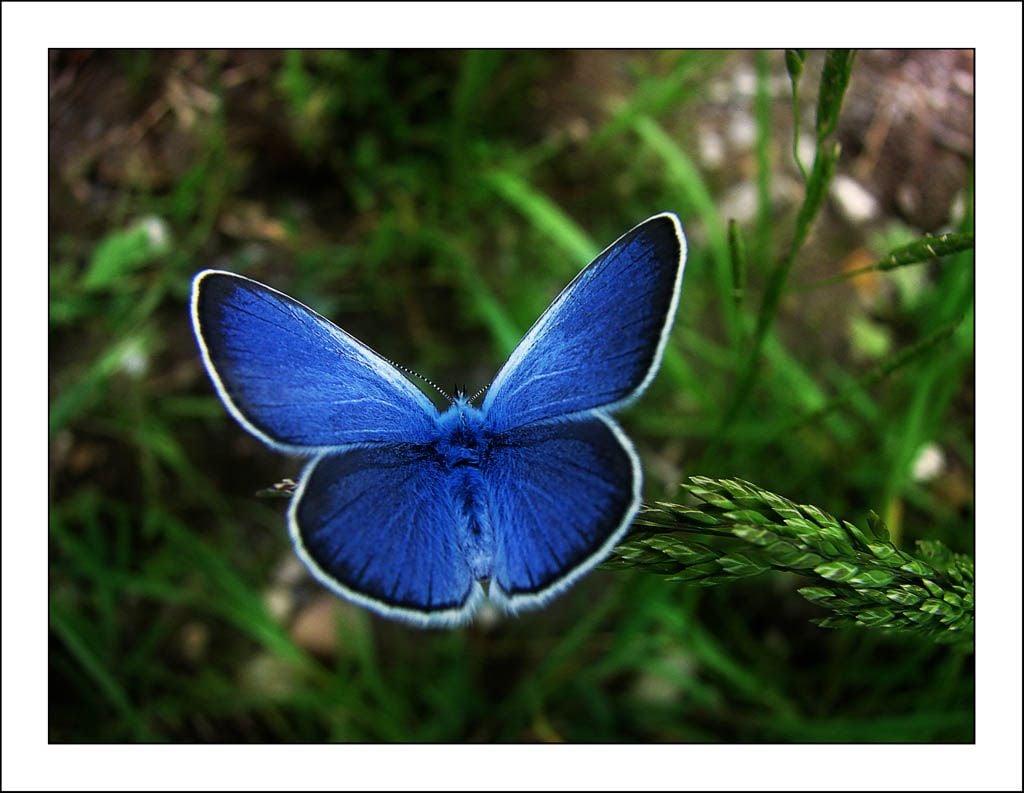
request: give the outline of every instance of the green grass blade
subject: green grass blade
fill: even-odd
[[[771,257],[774,246],[772,184],[773,171],[772,152],[772,132],[773,128],[772,101],[770,88],[771,72],[768,54],[759,50],[756,55],[756,82],[755,103],[757,182],[756,247],[758,260],[768,261]]]
[[[49,433],[51,437],[59,430],[66,426],[87,410],[101,397],[110,379],[125,366],[126,360],[139,354],[149,355],[149,340],[147,336],[128,336],[113,343],[75,380],[66,387],[55,397],[50,406],[49,417]]]
[[[55,602],[51,601],[50,608],[50,627],[57,635],[72,656],[92,679],[104,696],[130,725],[137,739],[146,740],[151,739],[151,733],[140,712],[131,702],[127,694],[111,672],[106,668],[74,626],[74,617]]]
[[[474,109],[485,94],[494,74],[506,56],[503,52],[495,50],[468,50],[462,57],[458,78],[452,99],[453,106],[452,110],[453,124],[459,135],[464,135],[469,124],[470,117]]]
[[[643,116],[656,117],[669,109],[677,109],[688,93],[694,90],[698,78],[714,69],[723,56],[720,52],[681,52],[668,75],[649,77],[640,84],[630,100],[619,109],[612,118],[601,127],[591,139],[591,144],[596,147],[604,146],[634,125],[637,119]]]
[[[797,216],[794,235],[786,255],[771,269],[759,311],[751,349],[736,385],[733,398],[723,414],[721,425],[723,430],[735,419],[754,387],[760,368],[761,348],[765,337],[774,320],[787,280],[796,258],[825,199],[840,155],[840,145],[829,138],[835,129],[852,66],[853,51],[831,51],[826,57],[819,94],[816,157],[806,186],[805,195]]]
[[[83,280],[83,286],[88,292],[111,288],[120,279],[168,251],[170,243],[163,222],[155,217],[138,222],[126,229],[113,232],[100,241],[93,254]]]
[[[569,254],[581,265],[593,259],[601,250],[576,222],[546,196],[536,190],[526,181],[514,173],[504,170],[492,170],[481,176],[483,183],[525,216],[532,224]]]
[[[787,49],[785,56],[786,64],[791,83],[792,90],[793,144],[792,151],[794,160],[805,183],[809,176],[799,154],[799,145],[801,125],[799,98],[799,83],[803,72],[804,62],[806,58],[806,50],[798,49]]]
[[[858,395],[926,354],[955,333],[964,321],[963,316],[930,334],[878,364],[844,391],[829,400],[825,405],[797,419],[777,435],[776,440],[795,430],[820,420],[833,411],[847,407]]]
[[[424,228],[418,231],[417,239],[427,247],[433,250],[435,256],[443,259],[447,265],[454,268],[464,289],[472,298],[473,309],[490,333],[500,355],[508,355],[520,340],[524,329],[514,320],[466,253],[462,241],[436,229]]]
[[[894,249],[882,259],[872,264],[851,270],[798,287],[802,291],[842,282],[872,272],[884,272],[912,265],[924,263],[950,255],[972,250],[974,246],[974,232],[950,233],[936,236],[927,235],[906,245]]]
[[[771,271],[762,300],[752,343],[752,347],[734,391],[734,396],[722,419],[722,430],[733,421],[752,391],[758,375],[761,357],[761,350],[765,337],[774,321],[783,292],[798,251],[806,237],[814,218],[824,201],[839,155],[839,148],[837,144],[827,152],[819,151],[808,183],[804,201],[798,214],[795,236],[787,254]]]
[[[747,264],[746,251],[741,232],[739,230],[738,225],[734,219],[730,219],[728,227],[728,236],[732,281],[733,301],[738,316],[741,312],[746,289],[746,280]]]
[[[829,50],[826,54],[820,82],[816,119],[816,131],[819,144],[832,135],[836,130],[844,96],[850,79],[855,52],[854,50]]]
[[[736,343],[740,336],[738,317],[734,297],[730,255],[726,229],[711,194],[693,161],[680,149],[662,127],[649,117],[640,115],[634,123],[633,128],[643,143],[655,153],[663,162],[672,185],[679,190],[683,202],[694,209],[700,218],[707,235],[714,265],[714,278],[725,323],[731,339]]]

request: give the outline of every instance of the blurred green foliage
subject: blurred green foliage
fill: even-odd
[[[205,379],[188,326],[187,299],[191,275],[209,265],[245,273],[303,300],[379,351],[441,384],[481,388],[547,303],[595,252],[639,221],[665,208],[678,212],[688,233],[689,254],[678,320],[659,378],[621,420],[645,459],[647,499],[676,501],[685,476],[737,477],[860,523],[871,508],[883,513],[896,548],[931,539],[970,556],[973,544],[973,255],[968,243],[931,253],[915,242],[926,232],[973,233],[970,176],[964,179],[965,210],[944,229],[851,228],[829,207],[828,176],[844,170],[842,96],[856,91],[859,59],[842,53],[777,53],[369,51],[51,52],[50,417],[50,739],[54,741],[972,741],[974,664],[969,648],[856,628],[824,631],[810,622],[828,615],[790,574],[759,576],[706,590],[636,570],[594,572],[545,610],[454,631],[423,631],[387,622],[333,599],[294,566],[279,502],[255,498],[255,491],[298,471],[299,463],[268,452],[230,420]],[[727,124],[708,96],[724,94],[727,113],[747,112],[755,131],[752,147],[715,172],[698,160],[698,123]],[[804,177],[792,158],[795,94],[809,110],[818,155]],[[754,183],[757,210],[738,224],[724,207],[728,187]],[[744,94],[740,73],[753,75],[754,91]],[[788,200],[778,189],[791,181],[800,187]],[[826,87],[812,100],[825,63]]]

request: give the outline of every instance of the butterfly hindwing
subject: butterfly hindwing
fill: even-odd
[[[365,345],[296,300],[248,278],[225,272],[206,270],[195,276],[192,289],[192,321],[207,370],[228,410],[251,433],[278,450],[312,455],[359,443],[408,442],[429,438],[435,429],[438,412],[428,398],[389,363]]]
[[[628,439],[611,419],[600,415],[582,420],[534,424],[512,430],[494,441],[482,472],[491,524],[498,527],[492,592],[512,610],[543,602],[599,562],[623,535],[640,505],[640,463]]]
[[[289,508],[290,533],[298,554],[317,578],[338,594],[388,616],[394,616],[422,625],[459,623],[470,615],[482,590],[472,575],[459,541],[457,512],[452,500],[445,472],[428,446],[403,444],[360,447],[321,457],[308,465]]]
[[[499,432],[541,420],[562,418],[596,409],[612,410],[633,400],[648,384],[657,370],[676,309],[685,258],[685,242],[678,219],[671,212],[654,216],[625,234],[588,265],[560,294],[524,337],[489,387],[482,408],[492,429]]]

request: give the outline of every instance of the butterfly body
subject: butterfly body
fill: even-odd
[[[650,382],[660,362],[678,300],[686,245],[676,216],[666,213],[647,220],[615,242],[577,276],[528,332],[493,381],[479,407],[461,394],[443,412],[383,358],[324,318],[286,295],[240,275],[204,270],[193,281],[192,319],[204,363],[225,405],[244,428],[277,450],[310,457],[288,509],[289,532],[298,555],[325,587],[378,613],[423,626],[460,624],[470,619],[485,596],[510,613],[543,605],[603,559],[626,532],[640,505],[641,475],[640,459],[610,413],[634,400]]]
[[[429,447],[431,462],[441,468],[445,491],[443,497],[451,500],[459,541],[474,580],[488,580],[493,574],[495,536],[488,515],[485,486],[482,470],[487,464],[494,436],[487,431],[483,414],[461,395],[450,408],[439,416],[438,437]]]

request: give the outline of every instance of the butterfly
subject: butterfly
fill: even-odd
[[[443,412],[390,362],[317,313],[283,293],[243,276],[216,270],[199,271],[192,283],[191,320],[203,363],[224,406],[243,428],[276,451],[309,457],[289,504],[286,523],[296,552],[314,576],[334,593],[380,614],[420,626],[455,626],[469,621],[485,599],[510,613],[545,605],[606,557],[627,531],[640,506],[642,474],[635,448],[610,414],[635,400],[651,382],[659,367],[678,305],[686,251],[685,237],[677,216],[668,212],[651,217],[616,240],[567,285],[526,334],[497,373],[479,406],[460,392]]]

